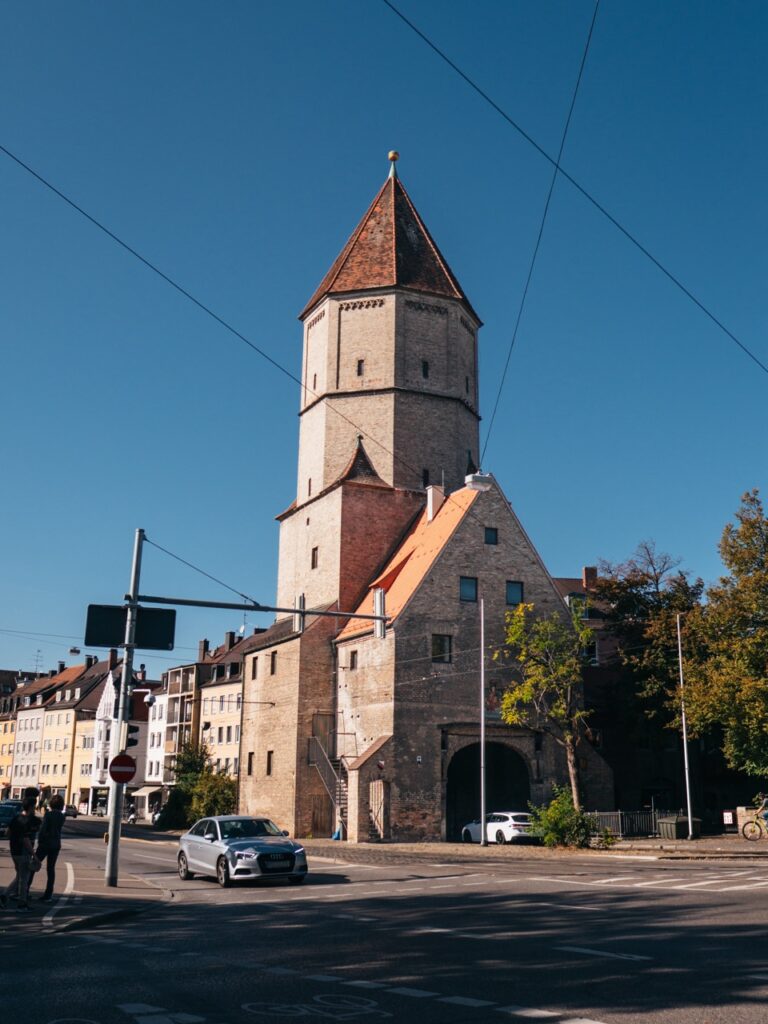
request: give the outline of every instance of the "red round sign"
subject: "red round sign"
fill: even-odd
[[[109,765],[109,773],[112,780],[118,783],[128,783],[134,778],[136,771],[136,762],[130,755],[124,754],[118,754],[112,760]]]

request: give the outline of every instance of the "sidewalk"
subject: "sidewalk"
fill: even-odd
[[[768,842],[751,843],[736,833],[688,841],[682,840],[675,841],[655,839],[620,840],[609,849],[549,849],[531,844],[481,847],[477,844],[445,843],[401,843],[387,842],[367,844],[352,844],[326,839],[302,840],[309,856],[313,855],[346,863],[371,864],[401,863],[407,861],[424,861],[448,864],[508,863],[517,859],[531,859],[553,860],[565,856],[576,856],[612,858],[641,856],[661,860],[768,860]]]
[[[94,926],[134,916],[164,906],[173,899],[172,892],[158,888],[138,877],[128,874],[121,878],[116,888],[105,887],[103,870],[93,867],[76,865],[64,854],[59,859],[56,871],[56,892],[52,903],[43,903],[38,899],[44,889],[45,869],[33,878],[29,913],[17,913],[15,900],[9,900],[7,911],[0,910],[0,938],[10,934],[24,935],[59,932],[77,928]],[[7,886],[14,877],[13,863],[7,850],[0,850],[0,888]]]

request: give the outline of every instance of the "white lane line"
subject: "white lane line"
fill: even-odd
[[[53,917],[59,910],[66,906],[69,901],[68,897],[73,893],[75,877],[73,867],[71,862],[65,862],[67,873],[67,880],[63,894],[59,899],[54,907],[43,917],[42,922],[43,926],[50,927],[53,923]]]
[[[703,881],[692,883],[688,883],[681,885],[676,885],[672,886],[673,889],[680,890],[698,888],[705,886],[713,885],[722,882],[731,880],[733,876],[723,876],[725,877],[713,878]]]
[[[590,948],[565,945],[552,947],[558,950],[614,959],[632,961],[648,961],[653,959],[652,957],[640,955],[624,954],[606,951],[597,950]]]
[[[618,876],[610,878],[601,879],[597,880],[594,884],[604,885],[619,881],[625,881],[633,879],[637,876],[634,875],[627,876]]]
[[[496,1012],[505,1013],[509,1015],[527,1018],[539,1019],[560,1017],[560,1014],[550,1011],[511,1005],[504,1007],[497,1007]]]
[[[395,987],[386,989],[389,993],[407,996],[407,997],[420,998],[433,998],[439,996],[439,992],[430,991],[407,987]]]
[[[768,982],[768,974],[752,974],[747,976],[747,980],[753,980],[763,982]]]
[[[768,886],[768,881],[761,882],[753,882],[747,885],[734,886],[721,888],[714,891],[723,892],[749,890]]]

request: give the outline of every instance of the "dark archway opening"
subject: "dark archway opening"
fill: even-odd
[[[528,769],[523,758],[506,744],[490,742],[486,744],[486,808],[488,813],[495,811],[527,811],[530,798],[530,785]],[[461,749],[453,757],[448,767],[446,797],[446,839],[451,842],[460,840],[462,826],[480,816],[480,744],[475,743]]]

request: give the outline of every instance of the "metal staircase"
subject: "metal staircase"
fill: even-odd
[[[334,807],[334,819],[340,825],[342,838],[346,838],[347,834],[348,810],[348,794],[347,771],[344,758],[330,758],[319,736],[311,736],[309,740],[309,764],[315,767],[319,773],[324,786],[330,797]]]

